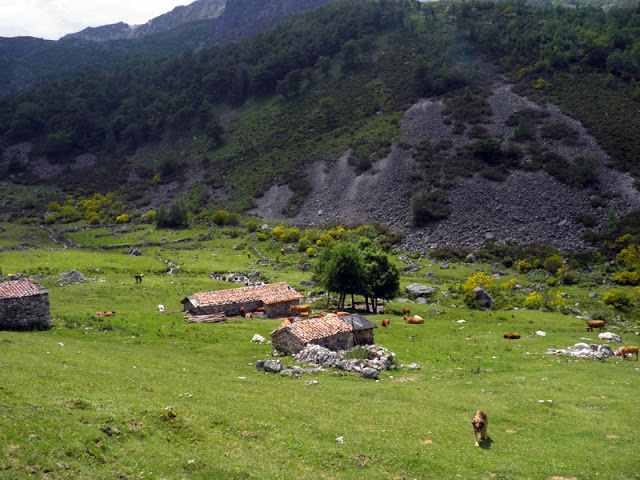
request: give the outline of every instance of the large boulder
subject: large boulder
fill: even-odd
[[[77,270],[76,271],[75,269],[68,272],[64,273],[59,276],[59,281],[72,283],[73,282],[79,282],[85,280],[85,275]]]
[[[481,287],[477,287],[472,290],[474,297],[474,302],[478,304],[479,306],[487,308],[495,301],[488,292]]]
[[[416,283],[407,286],[406,289],[407,293],[413,296],[420,297],[427,296],[432,294],[436,292],[436,289],[422,284]]]
[[[377,379],[379,376],[379,371],[373,368],[370,368],[366,367],[361,370],[360,374],[363,378],[370,379]]]
[[[623,343],[623,342],[620,336],[612,333],[610,332],[603,332],[599,334],[599,338],[605,340],[610,341],[614,341],[619,343]]]

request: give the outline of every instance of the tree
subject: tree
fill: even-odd
[[[341,243],[336,246],[327,248],[323,251],[316,264],[315,269],[320,284],[329,292],[339,293],[338,308],[344,308],[345,300],[347,295],[361,294],[366,291],[365,284],[365,267],[362,253],[358,247],[354,244],[348,243]]]
[[[398,294],[399,288],[400,274],[396,266],[390,261],[388,256],[376,245],[368,239],[359,242],[359,246],[362,252],[364,260],[364,278],[366,286],[365,296],[365,300],[367,311],[369,311],[369,304],[368,299],[370,298],[373,312],[377,314],[378,299],[389,300],[393,299]]]
[[[188,222],[188,213],[182,198],[173,200],[168,208],[163,204],[160,205],[156,213],[155,219],[157,223],[158,227],[173,228],[178,228],[187,226]]]

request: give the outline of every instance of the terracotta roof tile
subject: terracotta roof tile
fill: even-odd
[[[229,304],[253,301],[261,301],[266,305],[274,304],[293,301],[302,299],[302,295],[284,282],[280,283],[221,290],[194,294],[193,296],[201,306],[218,305],[225,305]]]
[[[352,332],[353,329],[334,315],[328,315],[320,318],[313,318],[306,320],[297,321],[290,325],[280,327],[273,332],[272,335],[287,329],[304,343],[308,343],[314,340],[330,337],[337,334]]]
[[[43,294],[48,292],[42,286],[28,279],[23,280],[13,281],[0,284],[0,299],[5,299],[27,297]]]

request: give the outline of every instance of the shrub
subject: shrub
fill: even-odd
[[[254,232],[257,230],[258,226],[257,222],[253,220],[248,220],[245,224],[245,225],[249,232]]]
[[[517,282],[516,279],[513,278],[508,281],[501,284],[501,287],[506,290],[512,291],[515,290]]]
[[[543,264],[543,268],[552,274],[556,274],[561,267],[562,267],[564,263],[563,258],[558,255],[554,255],[549,257],[545,260]]]
[[[612,278],[612,282],[621,285],[631,285],[635,286],[640,284],[640,275],[635,271],[625,271],[617,274]]]
[[[115,218],[116,223],[129,223],[130,219],[129,215],[125,213],[120,215]]]
[[[211,218],[213,222],[220,226],[227,226],[238,225],[240,219],[238,214],[229,212],[222,210],[214,212]]]
[[[317,250],[315,249],[316,248],[310,247],[306,249],[306,252],[307,256],[311,257],[315,257],[317,253]]]
[[[517,263],[516,270],[521,273],[526,273],[530,271],[533,267],[532,264],[525,260],[522,260]]]
[[[417,226],[421,226],[433,221],[445,218],[449,215],[450,211],[447,193],[442,191],[437,190],[432,192],[420,191],[415,194],[412,201],[412,207],[414,222]]]
[[[523,303],[524,308],[529,309],[538,309],[542,306],[543,300],[543,295],[536,291],[532,291],[528,296]]]
[[[561,292],[550,292],[542,296],[542,302],[543,306],[549,309],[563,309],[566,305],[566,301]]]
[[[265,241],[269,238],[268,237],[266,234],[262,233],[258,233],[256,237],[258,241]]]
[[[617,309],[624,309],[628,308],[632,305],[633,301],[633,296],[619,290],[611,290],[604,294],[603,300],[605,304]]]
[[[549,277],[546,282],[548,286],[553,287],[557,285],[559,281],[560,280],[556,277],[552,276],[553,277]]]

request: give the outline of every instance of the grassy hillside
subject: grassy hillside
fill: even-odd
[[[260,272],[268,281],[286,281],[296,287],[312,274],[296,268],[305,254],[279,254],[282,244],[274,240],[259,241],[243,229],[216,229],[207,240],[208,227],[174,232],[142,228],[85,230],[64,234],[73,242],[94,248],[61,248],[38,228],[2,224],[0,266],[4,274],[22,272],[37,278],[49,289],[54,328],[44,332],[1,332],[0,387],[0,477],[18,479],[35,477],[58,478],[316,478],[546,478],[552,476],[607,479],[636,478],[635,433],[640,426],[634,405],[639,369],[635,361],[609,359],[602,362],[545,355],[547,348],[562,348],[597,334],[584,332],[585,322],[572,314],[519,308],[527,293],[503,293],[509,305],[483,312],[466,307],[455,285],[481,270],[491,275],[497,268],[487,263],[455,264],[443,271],[434,257],[415,257],[419,270],[402,276],[401,287],[417,281],[438,289],[430,304],[388,303],[386,316],[367,315],[370,320],[391,319],[391,327],[375,330],[376,342],[394,352],[399,369],[385,372],[377,383],[335,370],[297,378],[256,372],[255,361],[272,357],[270,346],[250,343],[255,332],[267,337],[279,320],[233,318],[222,324],[186,324],[179,312],[181,298],[195,292],[233,286],[209,278],[210,271]],[[590,271],[577,271],[583,283],[556,288],[568,294],[567,304],[591,315],[606,307],[587,293],[612,289],[586,281],[602,268],[592,264]],[[637,310],[629,310],[609,328],[622,336],[626,345],[634,343],[638,329]],[[488,412],[490,442],[474,448],[470,421],[477,408]],[[540,289],[546,275],[538,269],[527,275],[504,267],[497,284],[515,279],[525,287]],[[142,247],[142,257],[125,256],[122,248],[108,251],[97,247],[161,240],[168,242],[158,247]],[[426,319],[425,325],[406,325],[396,313],[407,306]],[[86,274],[86,282],[61,284],[58,275],[74,267]],[[250,260],[245,252],[257,246],[269,261]],[[312,296],[316,312],[325,308],[326,296]],[[117,311],[114,318],[100,319],[92,314],[106,309]],[[503,333],[521,332],[521,340],[503,340]],[[134,284],[133,273],[145,272],[143,284]],[[168,276],[167,260],[182,266]],[[40,247],[18,246],[26,239]],[[410,363],[420,363],[420,370],[408,370]],[[158,313],[157,304],[165,305],[166,313]],[[394,256],[399,267],[407,266]]]

